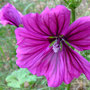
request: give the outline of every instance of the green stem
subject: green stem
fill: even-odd
[[[73,8],[71,9],[72,17],[72,24],[74,22],[76,17],[75,14],[75,8]]]
[[[75,8],[73,8],[71,9],[72,17],[72,24],[74,22],[76,17],[75,16]],[[70,90],[71,83],[67,85],[67,90]],[[73,46],[72,49],[74,50]]]
[[[75,8],[73,6],[71,9],[72,20],[71,18],[72,21],[70,22],[73,23],[74,22],[76,18],[75,13]],[[74,50],[74,47],[71,48]]]
[[[67,85],[67,90],[70,90],[71,83]]]

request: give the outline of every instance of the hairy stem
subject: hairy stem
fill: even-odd
[[[72,24],[74,22],[76,17],[75,14],[75,8],[73,8],[71,9],[72,19]]]

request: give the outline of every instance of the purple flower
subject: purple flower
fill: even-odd
[[[85,58],[80,55],[75,51],[70,48],[67,44],[67,42],[73,46],[75,48],[81,51],[86,50],[90,50],[90,17],[84,17],[80,18],[74,22],[70,25],[70,11],[65,7],[61,5],[59,5],[55,8],[52,8],[51,10],[48,8],[47,8],[40,14],[36,13],[32,13],[25,15],[22,19],[22,23],[23,21],[24,28],[21,27],[16,29],[15,31],[17,42],[18,47],[16,53],[17,51],[17,55],[18,61],[17,59],[16,64],[21,68],[27,68],[31,73],[35,75],[40,76],[44,75],[47,79],[48,83],[48,86],[52,87],[56,87],[63,83],[69,84],[74,78],[78,78],[83,72],[89,81],[90,79],[90,62],[88,62]]]
[[[21,19],[23,15],[17,10],[16,9],[14,6],[9,3],[7,3],[0,11],[0,23],[4,25],[8,24],[13,25],[15,25],[17,28],[21,23],[22,25],[22,19]]]

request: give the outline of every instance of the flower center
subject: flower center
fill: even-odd
[[[60,43],[62,40],[62,38],[58,38],[54,41],[56,42],[53,44],[53,50],[56,54],[58,52],[60,48],[61,48]]]
[[[53,50],[56,54],[61,48],[62,50],[62,41],[65,39],[63,35],[59,35],[61,36],[57,36],[53,37],[55,36],[50,36],[48,39],[50,43],[50,48],[52,45],[53,49]]]

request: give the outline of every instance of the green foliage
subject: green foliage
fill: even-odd
[[[29,3],[31,4],[28,4],[25,8],[23,12],[23,14],[27,14],[28,12],[28,10],[29,8],[34,6],[36,4],[33,3]]]
[[[35,81],[36,83],[37,77],[33,75],[30,75],[30,72],[26,69],[20,69],[18,70],[17,70],[13,72],[9,75],[6,77],[6,81],[8,86],[11,87],[16,88],[20,88],[24,86],[22,85],[26,82],[30,82],[29,83],[31,86]]]

